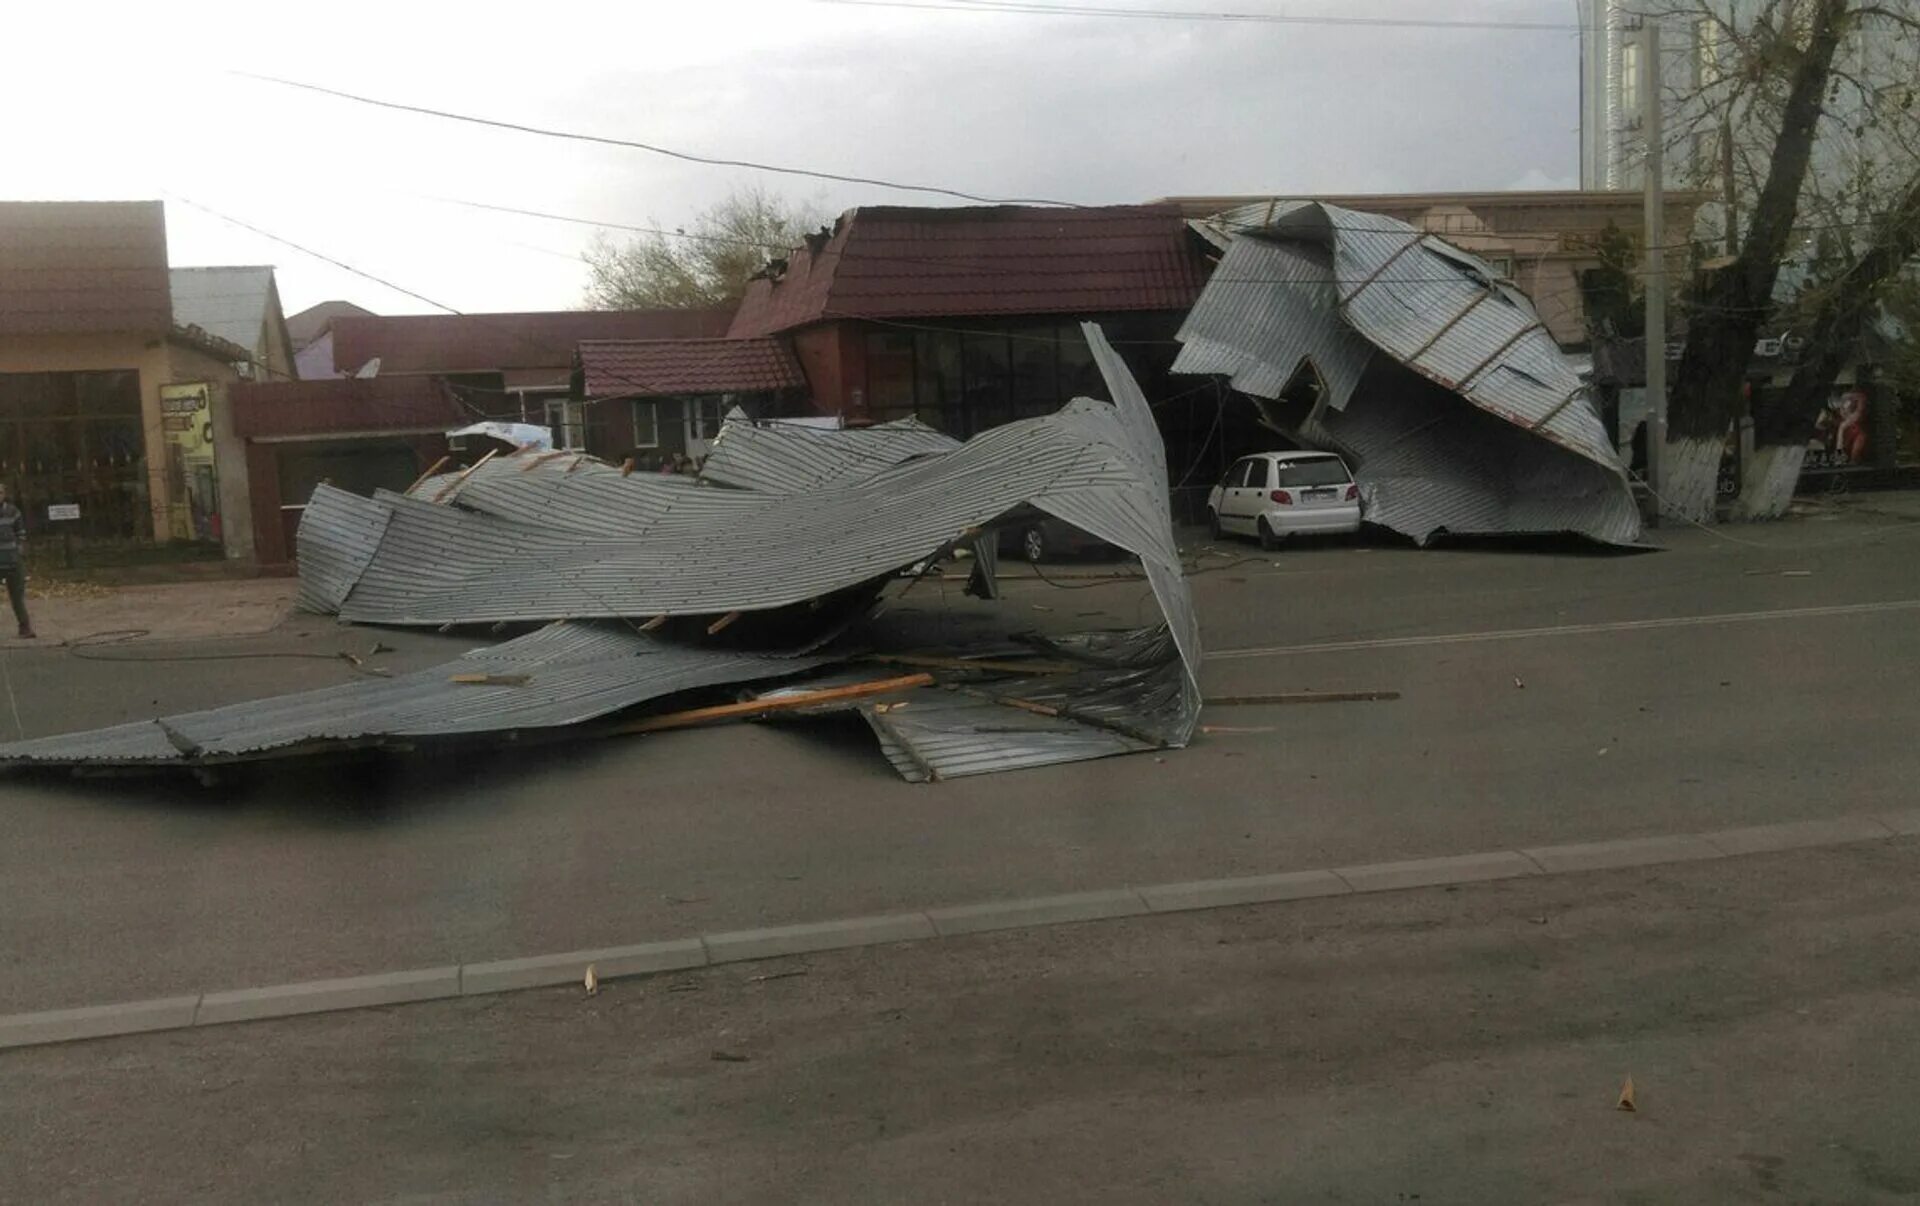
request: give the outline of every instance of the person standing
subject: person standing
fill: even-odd
[[[10,500],[4,485],[0,483],[0,576],[4,576],[8,595],[19,626],[19,637],[35,638],[26,604],[24,557],[26,530],[24,515]]]

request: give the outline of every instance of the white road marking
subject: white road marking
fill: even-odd
[[[1504,641],[1617,632],[1652,630],[1920,610],[1920,598],[1895,601],[1676,617],[1477,632],[1456,633],[1222,650],[1205,653],[1206,661],[1233,660],[1361,650]]]

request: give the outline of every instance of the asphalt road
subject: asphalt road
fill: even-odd
[[[612,945],[726,929],[1099,888],[1908,808],[1920,773],[1920,701],[1913,690],[1920,525],[1869,515],[1729,532],[1663,532],[1670,551],[1637,556],[1548,551],[1314,547],[1265,556],[1251,545],[1232,545],[1193,581],[1212,658],[1204,675],[1209,694],[1376,688],[1402,692],[1397,702],[1211,710],[1206,723],[1246,731],[1209,734],[1188,750],[916,787],[897,780],[858,723],[745,725],[478,758],[389,761],[375,773],[328,767],[276,771],[226,793],[140,781],[0,780],[0,1011],[50,1008]],[[54,649],[4,654],[10,720],[29,736],[343,681],[352,671],[326,653],[388,641],[395,668],[433,664],[472,639],[350,630],[307,619],[268,637],[92,653],[143,657],[304,651],[323,657],[129,663],[85,659]],[[1130,624],[1153,616],[1142,584],[1073,581],[1073,591],[1020,581],[995,605],[960,599],[957,584],[931,584],[906,597],[888,620],[931,634],[979,630],[990,607],[1055,629]],[[1680,618],[1874,605],[1892,608],[1646,628]],[[1492,640],[1451,638],[1557,626],[1578,631]]]
[[[823,955],[614,983],[592,999],[571,988],[0,1053],[0,1196],[19,1202],[493,1202],[1578,1203],[1905,1203],[1920,1195],[1920,950],[1919,841],[1907,839],[1759,857],[1099,923]],[[1631,1076],[1637,1112],[1614,1108]]]

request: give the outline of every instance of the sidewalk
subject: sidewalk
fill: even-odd
[[[271,630],[288,614],[298,583],[289,578],[248,578],[162,585],[111,587],[59,579],[29,581],[28,607],[39,639],[26,641],[9,635],[0,642],[0,649],[44,647],[107,633],[125,634],[130,639],[165,640],[247,635]],[[0,632],[12,633],[11,623],[0,627]]]

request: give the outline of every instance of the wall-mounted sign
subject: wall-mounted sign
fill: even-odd
[[[81,517],[81,510],[79,504],[50,504],[47,508],[47,518],[50,522],[57,521],[78,521]]]
[[[167,458],[168,506],[172,538],[184,540],[217,540],[220,536],[219,502],[211,414],[210,385],[203,383],[161,385],[160,408]]]

